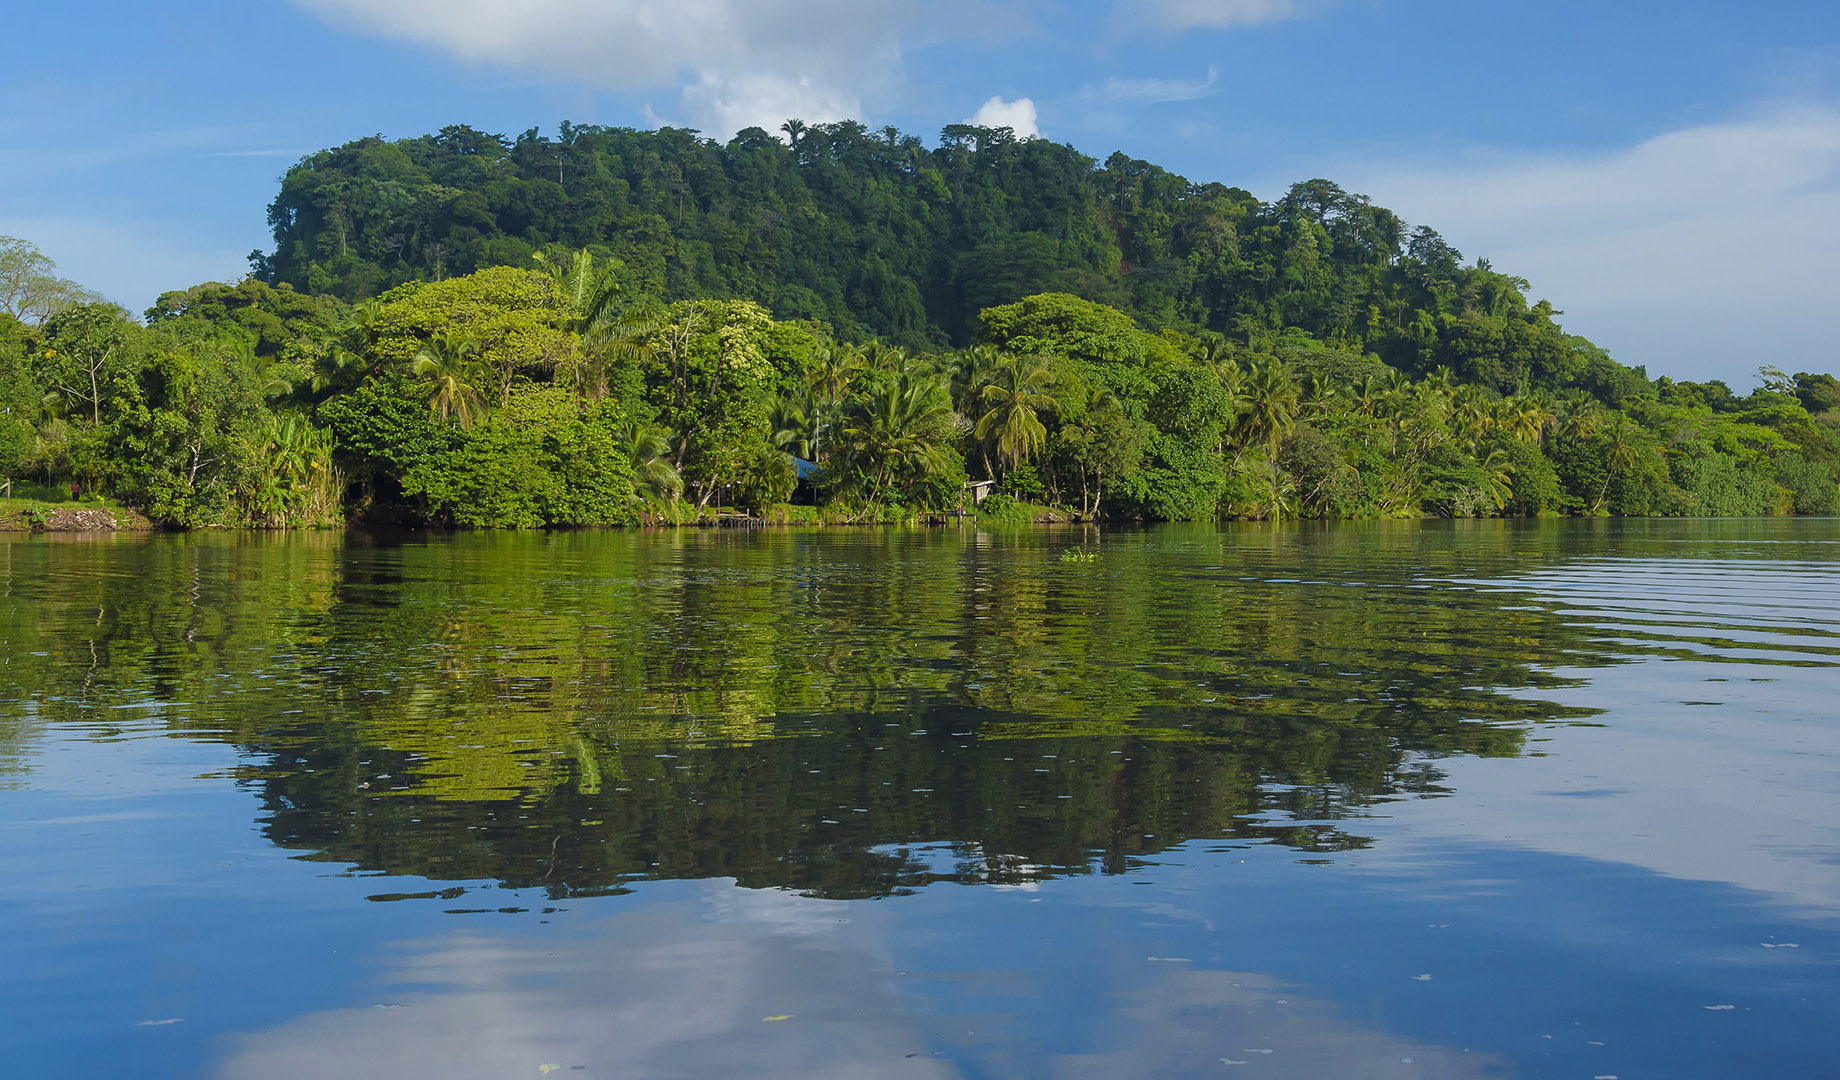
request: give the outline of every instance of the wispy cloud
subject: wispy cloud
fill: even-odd
[[[1103,82],[1082,87],[1075,97],[1089,101],[1116,105],[1153,104],[1195,100],[1211,95],[1218,81],[1219,74],[1218,67],[1211,65],[1204,80],[1195,81],[1150,78],[1133,80],[1109,77]]]
[[[1225,29],[1280,21],[1304,15],[1326,3],[1308,0],[1124,0],[1125,10],[1146,18],[1160,29],[1172,31],[1195,28]]]
[[[1654,373],[1744,380],[1759,364],[1777,364],[1792,370],[1828,370],[1840,359],[1829,345],[1823,355],[1809,356],[1806,342],[1831,340],[1828,314],[1840,287],[1840,154],[1840,108],[1803,106],[1773,109],[1749,119],[1671,131],[1623,149],[1593,154],[1530,156],[1498,153],[1437,165],[1346,163],[1329,172],[1416,222],[1430,223],[1467,254],[1487,256],[1498,268],[1530,278],[1536,292],[1568,311],[1567,326],[1610,348],[1627,362],[1647,364]]]
[[[281,148],[250,148],[243,149],[215,151],[204,154],[205,157],[220,158],[285,158],[294,159],[302,157],[311,152],[306,150]]]
[[[31,174],[41,176],[52,173],[89,170],[127,161],[178,155],[213,156],[239,143],[246,144],[260,135],[247,129],[228,127],[199,127],[179,129],[128,131],[110,138],[100,138],[45,146],[42,131],[11,145],[0,144],[0,149],[16,167],[29,162]],[[0,174],[0,188],[4,187],[7,178]]]

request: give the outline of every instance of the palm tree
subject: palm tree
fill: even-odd
[[[1258,466],[1259,478],[1264,481],[1264,490],[1254,499],[1254,506],[1263,518],[1276,522],[1293,513],[1296,491],[1295,481],[1278,463],[1274,457],[1268,457]]]
[[[865,360],[860,352],[848,346],[825,346],[814,350],[811,359],[809,385],[815,396],[810,411],[812,461],[819,461],[826,450],[824,443],[828,428],[835,417],[848,390],[865,368]]]
[[[1340,389],[1330,380],[1317,373],[1311,373],[1304,386],[1300,402],[1300,413],[1309,416],[1324,416],[1336,409],[1340,396]]]
[[[769,422],[772,433],[772,442],[775,448],[810,459],[814,435],[812,419],[815,412],[811,391],[807,390],[800,398],[780,398],[769,413]]]
[[[1055,410],[1054,398],[1047,392],[1056,379],[1045,357],[1003,357],[986,375],[979,394],[985,409],[974,430],[974,435],[982,443],[994,442],[999,458],[1012,468],[1031,458],[1045,447],[1047,432],[1038,414]]]
[[[667,456],[671,451],[671,437],[669,432],[630,420],[616,431],[616,450],[629,460],[635,494],[647,500],[676,497],[682,492],[683,483],[680,475]]]
[[[1594,398],[1583,397],[1568,402],[1556,424],[1558,433],[1565,437],[1575,439],[1586,438],[1595,433],[1604,421],[1604,411]]]
[[[1483,492],[1498,512],[1504,509],[1512,493],[1512,466],[1503,450],[1496,448],[1491,450],[1480,464],[1484,475]]]
[[[1240,425],[1242,445],[1260,444],[1275,452],[1278,443],[1294,426],[1298,415],[1299,403],[1298,389],[1289,371],[1281,361],[1273,359],[1255,366],[1247,385],[1247,407]]]
[[[1634,465],[1640,452],[1631,439],[1633,430],[1625,415],[1618,411],[1611,429],[1605,456],[1605,475],[1596,499],[1591,508],[1593,513],[1601,511],[1607,498],[1607,489],[1614,478]]]
[[[662,314],[651,304],[620,305],[621,288],[616,275],[622,263],[612,259],[597,265],[592,253],[585,249],[571,253],[564,261],[539,251],[532,257],[538,268],[549,275],[555,287],[555,303],[562,313],[564,326],[579,336],[580,348],[573,357],[573,376],[580,392],[598,398],[607,394],[607,369],[610,361],[637,363],[643,339],[660,325]]]
[[[478,351],[477,344],[472,339],[442,332],[430,339],[415,356],[411,368],[412,374],[431,381],[430,408],[445,419],[455,420],[464,430],[485,413],[484,401],[473,383],[480,377],[479,365],[475,359]]]
[[[1481,389],[1473,384],[1457,387],[1450,395],[1454,421],[1467,449],[1474,454],[1484,437],[1496,426],[1493,412]]]
[[[373,349],[381,329],[381,305],[376,299],[368,299],[353,306],[341,324],[335,328],[329,347],[316,365],[307,385],[315,395],[329,396],[356,387],[376,375],[382,366],[375,358]]]
[[[1364,416],[1372,417],[1387,391],[1383,381],[1371,374],[1363,374],[1356,384],[1354,391],[1354,402],[1357,412]]]
[[[868,369],[880,374],[891,375],[898,374],[914,366],[914,359],[903,347],[885,344],[878,341],[871,344],[864,353],[864,363]]]
[[[1217,372],[1222,366],[1230,364],[1237,366],[1232,353],[1232,347],[1224,335],[1211,331],[1204,331],[1199,334],[1195,345],[1190,351],[1196,362]]]
[[[1535,400],[1524,397],[1509,397],[1498,404],[1493,419],[1494,426],[1522,442],[1539,445],[1550,418],[1544,408]]]
[[[556,302],[570,321],[570,328],[579,333],[602,321],[611,314],[620,294],[617,272],[622,264],[615,260],[609,260],[597,266],[591,251],[584,249],[570,253],[565,259],[555,259],[543,251],[531,256],[538,268],[550,277],[556,289]]]
[[[868,505],[875,505],[890,482],[915,479],[943,468],[947,459],[944,436],[952,416],[949,394],[942,380],[903,373],[890,382],[886,389],[865,400],[842,434],[859,476],[869,481]]]

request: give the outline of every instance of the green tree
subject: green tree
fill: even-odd
[[[490,377],[476,358],[479,352],[477,342],[472,338],[448,332],[439,332],[422,345],[410,367],[411,373],[429,384],[428,403],[430,410],[446,420],[455,421],[462,429],[469,428],[486,412],[485,403],[475,384],[482,376]]]
[[[65,309],[81,304],[101,303],[101,297],[72,282],[57,276],[55,263],[30,242],[15,237],[0,235],[0,313],[24,322],[42,323]]]
[[[1055,410],[1055,401],[1047,391],[1054,385],[1055,377],[1044,357],[1035,356],[1005,356],[986,374],[978,395],[984,409],[975,426],[975,438],[994,447],[1001,461],[1011,468],[1031,459],[1045,447],[1047,430],[1040,417]]]
[[[946,440],[949,435],[952,413],[949,394],[943,381],[903,371],[890,380],[885,390],[867,397],[851,415],[842,434],[848,459],[863,487],[868,505],[877,504],[892,485],[908,486],[927,475],[944,469],[949,460]]]
[[[1269,360],[1255,367],[1245,386],[1245,406],[1239,422],[1241,446],[1263,446],[1274,454],[1278,444],[1298,420],[1300,401],[1298,389],[1288,369],[1281,361]]]
[[[93,428],[101,426],[104,408],[113,396],[121,392],[123,380],[131,377],[139,358],[134,354],[140,333],[119,308],[109,304],[83,303],[65,307],[49,319],[45,327],[45,349],[38,380],[60,399],[68,413],[84,417]]]

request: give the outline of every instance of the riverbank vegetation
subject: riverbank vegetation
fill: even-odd
[[[1071,148],[994,129],[951,126],[936,149],[895,131],[792,123],[776,138],[753,128],[722,145],[687,132],[576,128],[508,140],[463,128],[396,142],[370,138],[309,156],[290,170],[269,213],[277,244],[244,280],[165,293],[140,321],[64,280],[27,242],[0,239],[0,476],[111,497],[168,526],[320,526],[355,520],[493,528],[691,522],[734,508],[777,521],[919,520],[965,507],[969,480],[996,482],[979,511],[989,520],[1469,516],[1561,514],[1834,514],[1840,495],[1840,381],[1734,357],[1734,369],[1762,368],[1763,386],[1742,397],[1723,384],[1652,379],[1564,329],[1525,283],[1323,180],[1299,184],[1273,203],[1115,155],[1101,165]]]

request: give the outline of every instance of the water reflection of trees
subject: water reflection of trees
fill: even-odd
[[[10,543],[4,621],[6,715],[108,734],[146,703],[174,733],[230,741],[249,755],[241,779],[262,797],[269,837],[322,858],[441,880],[494,880],[567,894],[611,890],[632,876],[721,876],[842,896],[882,894],[939,879],[1009,881],[1094,868],[1115,872],[1185,839],[1275,842],[1314,852],[1364,845],[1358,820],[1375,801],[1439,791],[1439,756],[1518,754],[1528,724],[1563,715],[1534,694],[1554,665],[1591,662],[1592,646],[1543,605],[1434,581],[1489,576],[1565,557],[1569,533],[1513,528],[1458,530],[1382,525],[1281,532],[1251,529],[1000,536],[935,532],[578,534],[418,538],[181,536],[109,543]],[[1078,542],[1103,549],[1096,563],[1060,563],[1059,552]]]

